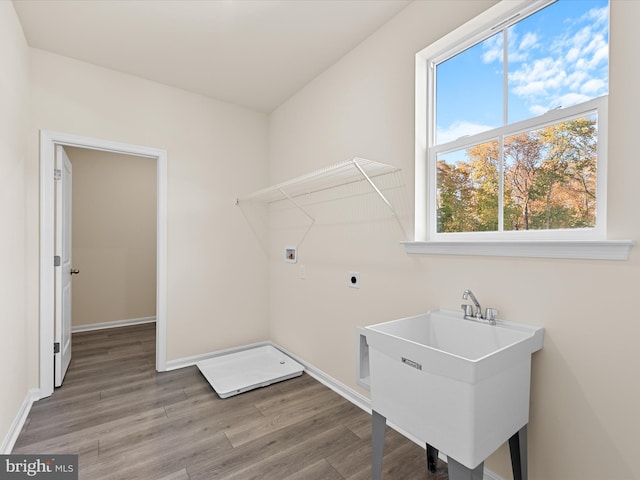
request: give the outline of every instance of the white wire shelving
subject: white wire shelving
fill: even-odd
[[[400,169],[389,165],[361,158],[356,158],[308,173],[304,175],[269,187],[238,198],[236,203],[247,201],[270,203],[287,199],[294,199],[299,196],[308,195],[357,182],[367,181],[381,198],[388,204],[386,199],[373,183],[373,179],[379,176],[401,171]]]
[[[327,194],[333,189],[358,183],[367,184],[370,188],[383,202],[398,222],[400,228],[404,231],[396,210],[376,184],[375,179],[387,175],[400,172],[400,168],[366,159],[358,157],[321,169],[237,198],[236,205],[240,205],[246,202],[269,204],[282,201],[288,201],[293,205],[309,219],[310,223],[298,246],[315,223],[314,215],[300,202],[303,198],[319,192]]]

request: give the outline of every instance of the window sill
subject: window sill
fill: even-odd
[[[625,260],[629,259],[631,248],[636,244],[632,240],[605,240],[603,241],[477,241],[454,242],[432,241],[409,241],[403,242],[407,254],[446,255],[461,255],[484,256],[550,258],[572,259]]]

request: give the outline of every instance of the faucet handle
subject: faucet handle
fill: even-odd
[[[495,322],[495,320],[498,314],[498,310],[495,308],[488,307],[486,310],[485,318],[487,320]]]
[[[464,316],[467,317],[473,317],[473,309],[472,305],[468,304],[462,304],[461,307],[464,313]]]

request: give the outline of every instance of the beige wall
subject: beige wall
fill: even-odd
[[[531,402],[529,479],[538,480],[639,479],[640,384],[638,379],[640,323],[635,301],[640,280],[640,255],[636,246],[629,262],[430,256],[407,256],[398,242],[397,229],[354,222],[342,225],[319,225],[310,232],[299,253],[299,263],[305,265],[306,279],[299,280],[297,266],[282,262],[281,249],[294,238],[286,228],[273,228],[272,238],[270,327],[274,341],[355,389],[355,327],[420,313],[434,307],[459,308],[463,290],[471,287],[483,304],[497,306],[502,317],[546,327],[545,348],[534,356]],[[494,1],[432,1],[415,1],[382,28],[275,111],[270,122],[270,181],[277,182],[357,155],[402,167],[408,196],[413,199],[414,171],[414,63],[415,53],[492,5]],[[639,39],[640,2],[612,1],[611,12],[611,56],[609,162],[609,231],[611,239],[640,239],[639,192],[633,179],[640,178],[640,162],[636,160],[640,75],[636,52]],[[502,448],[488,460],[487,466],[505,478],[511,478],[507,449]],[[346,275],[353,270],[361,272],[361,289],[347,288]],[[412,230],[412,209],[404,218]]]
[[[27,280],[25,270],[25,238],[26,234],[25,193],[26,138],[28,123],[28,103],[29,99],[28,84],[28,48],[20,25],[11,2],[0,2],[0,173],[0,251],[4,253],[0,274],[0,336],[2,343],[0,350],[0,376],[2,383],[0,390],[0,449],[28,390],[27,326],[25,313],[26,303],[25,289]]]
[[[157,180],[155,159],[73,147],[64,147],[73,165],[72,221],[72,248],[73,268],[80,270],[80,274],[73,277],[72,312],[72,324],[76,326],[143,318],[155,317],[156,305],[156,188]]]
[[[268,307],[267,264],[257,241],[235,203],[237,194],[264,186],[267,181],[267,115],[169,87],[31,48],[31,93],[33,106],[29,146],[30,169],[27,173],[27,181],[37,199],[38,165],[38,128],[132,144],[164,149],[168,156],[168,240],[167,361],[267,339],[268,333],[267,311]],[[29,270],[37,273],[38,244],[37,233],[38,211],[36,202],[27,211],[27,221],[32,228],[28,246]],[[37,359],[37,281],[29,285],[29,320],[31,327],[31,354]],[[31,369],[31,385],[37,385],[37,369]]]

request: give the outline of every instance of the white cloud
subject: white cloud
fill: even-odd
[[[565,56],[566,61],[571,62],[575,62],[579,57],[581,53],[579,48],[575,47],[569,49]]]
[[[496,128],[496,126],[491,126],[465,121],[459,121],[452,123],[447,129],[437,129],[437,143],[440,144],[447,143],[455,140],[461,137],[466,136],[473,135]]]
[[[532,48],[538,46],[538,35],[532,32],[527,32],[524,36],[522,40],[519,45],[518,50],[523,50]]]
[[[575,91],[579,91],[582,85],[588,81],[589,77],[588,73],[584,71],[575,71],[568,75],[566,80],[567,84],[571,90]]]
[[[512,90],[517,95],[529,97],[530,96],[537,96],[546,94],[547,90],[545,82],[541,81],[532,81],[520,85]]]
[[[534,105],[529,108],[529,109],[531,113],[535,116],[541,115],[549,111],[550,109],[546,106],[538,105]]]
[[[483,63],[490,63],[497,60],[500,62],[502,61],[503,53],[503,34],[497,34],[485,40],[482,45],[484,51],[482,57]]]
[[[595,8],[590,10],[584,15],[582,19],[588,20],[594,23],[594,25],[598,26],[607,25],[609,18],[609,10],[605,7],[599,9]]]
[[[568,30],[562,35],[552,39],[537,36],[533,38],[529,33],[525,33],[520,44],[531,48],[540,48],[542,55],[529,62],[523,62],[514,70],[514,62],[510,64],[509,82],[511,91],[524,100],[533,115],[538,115],[558,106],[567,107],[607,93],[608,86],[603,70],[608,64],[609,51],[606,36],[608,8],[591,10],[578,19],[568,19],[567,26]]]
[[[582,84],[580,89],[581,93],[588,94],[596,94],[606,88],[606,82],[601,79],[595,79],[595,78],[587,81]]]
[[[524,97],[548,95],[550,91],[561,86],[566,78],[566,73],[562,67],[561,63],[549,57],[536,60],[531,64],[526,63],[519,69],[509,74],[509,81],[513,86],[512,91],[517,95]]]
[[[508,39],[508,57],[510,63],[524,61],[528,59],[532,50],[539,47],[538,36],[535,32],[526,32],[521,40],[515,26],[509,30]],[[501,32],[489,38],[483,42],[483,52],[482,59],[483,63],[490,63],[494,61],[503,62],[503,52],[504,38]]]
[[[608,45],[603,41],[598,46],[593,53],[592,57],[588,63],[588,68],[593,69],[599,66],[604,63],[608,63],[609,53]]]
[[[557,42],[556,47],[565,48],[570,45],[574,48],[578,49],[581,55],[583,55],[586,53],[585,48],[591,40],[593,35],[592,30],[590,26],[586,26],[569,38],[562,38]]]
[[[584,102],[592,98],[591,96],[573,92],[558,96],[558,105],[564,107],[573,105]]]

